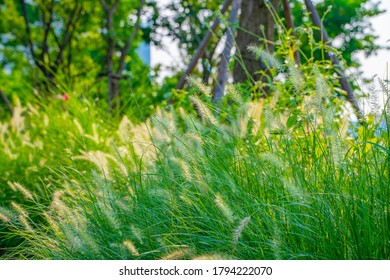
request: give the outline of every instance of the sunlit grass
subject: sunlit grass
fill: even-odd
[[[188,97],[188,104],[195,105],[195,110],[179,107],[170,110],[158,109],[152,117],[142,122],[134,122],[125,115],[119,122],[101,112],[85,99],[56,100],[48,105],[16,105],[13,118],[0,124],[0,185],[0,238],[1,258],[36,259],[390,259],[390,171],[389,102],[379,109],[377,95],[371,94],[370,104],[374,109],[356,124],[351,123],[349,113],[340,100],[341,93],[329,64],[303,65],[299,68],[287,59],[284,64],[275,57],[252,47],[255,53],[276,67],[273,71],[286,77],[271,85],[274,94],[259,101],[245,101],[248,94],[233,86],[228,86],[225,101],[216,107],[211,104],[211,90],[194,78],[189,79],[194,94]],[[387,81],[379,81],[384,97],[389,97]]]
[[[333,116],[333,108],[317,102],[314,97],[306,101],[310,110],[292,123],[290,118],[280,118],[267,106],[259,116],[259,112],[247,108],[261,108],[255,104],[242,103],[237,115],[226,123],[216,118],[199,119],[182,111],[178,113],[159,111],[151,120],[136,126],[125,118],[118,127],[113,149],[102,151],[99,146],[88,152],[80,149],[72,160],[90,163],[88,170],[80,177],[78,171],[67,170],[57,190],[52,193],[49,206],[37,201],[26,209],[16,204],[0,209],[0,220],[11,236],[20,238],[21,244],[7,252],[5,258],[62,259],[174,259],[225,258],[248,259],[389,259],[390,242],[389,181],[389,143],[388,130],[378,130],[378,123],[368,117],[366,123],[348,131]],[[11,182],[15,193],[28,200],[32,195],[27,187]],[[93,136],[88,139],[97,143],[106,141],[104,136]],[[206,103],[202,103],[211,115],[215,110]],[[32,220],[28,211],[41,217]],[[70,156],[61,151],[63,157]]]

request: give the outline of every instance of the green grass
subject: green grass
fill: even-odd
[[[10,119],[0,122],[0,207],[9,207],[12,201],[32,208],[36,203],[42,203],[46,205],[50,203],[52,193],[56,190],[61,189],[64,176],[69,179],[64,172],[71,169],[79,171],[71,173],[72,178],[78,178],[92,168],[93,164],[73,158],[83,152],[94,150],[107,151],[112,149],[109,138],[112,129],[108,122],[103,122],[99,114],[89,102],[81,100],[72,100],[65,102],[56,99],[49,105],[43,103],[39,104],[28,104],[23,107],[17,99],[14,116]],[[6,238],[7,231],[5,225],[0,222],[0,256],[7,247],[12,247],[20,242],[20,238]],[[19,185],[33,194],[33,199],[24,192],[20,193],[21,188],[16,187]],[[40,213],[32,215],[34,220],[40,220]]]
[[[94,90],[84,95],[75,93],[88,91],[93,86],[100,87],[86,76],[68,87],[64,81],[57,84],[59,92],[72,92],[70,100],[35,100],[35,95],[27,93],[22,102],[16,101],[14,118],[0,121],[0,259],[317,259],[390,259],[390,103],[386,103],[381,114],[378,109],[378,96],[373,91],[369,102],[374,112],[356,124],[351,123],[345,103],[346,93],[339,87],[335,67],[323,55],[330,51],[340,56],[337,50],[314,42],[312,28],[301,29],[303,38],[307,36],[312,55],[323,58],[305,57],[298,68],[292,60],[290,35],[283,36],[276,42],[274,56],[255,46],[249,47],[257,57],[271,67],[265,72],[267,82],[245,83],[236,88],[228,85],[224,101],[215,108],[210,101],[211,89],[194,78],[189,80],[189,91],[174,91],[167,95],[175,104],[168,110],[157,108],[165,102],[158,92],[167,92],[176,78],[171,78],[160,88],[145,78],[135,92],[121,92],[124,104],[113,118],[95,107],[106,106]],[[388,81],[379,81],[380,88],[389,100]],[[146,68],[137,72],[141,78],[147,75]],[[265,88],[271,96],[260,99]],[[93,95],[98,99],[92,102],[86,99]],[[118,120],[123,111],[128,115]],[[279,75],[285,79],[272,79]]]
[[[265,85],[256,85],[250,91],[228,86],[226,99],[215,108],[210,101],[211,90],[194,78],[190,79],[192,96],[180,96],[180,101],[170,110],[154,109],[140,113],[133,111],[119,121],[100,111],[82,96],[74,96],[67,102],[60,100],[23,106],[16,104],[14,118],[0,122],[0,259],[19,259],[390,259],[390,133],[389,104],[385,103],[382,114],[378,110],[378,96],[373,92],[369,102],[375,111],[357,124],[351,124],[343,100],[344,92],[340,89],[332,66],[326,61],[309,61],[297,68],[289,58],[283,63],[273,57],[278,67],[269,69],[272,75],[284,74],[287,79],[275,80],[268,85],[273,95],[255,102],[244,101]],[[385,96],[389,98],[388,83],[380,80],[380,86]],[[278,47],[276,57],[289,57],[285,49]],[[148,116],[156,110],[156,114],[142,122],[133,116]],[[253,51],[261,57],[262,51],[253,47]]]
[[[316,93],[303,101],[301,114],[275,114],[266,103],[240,103],[228,120],[223,118],[223,110],[211,107],[198,99],[193,99],[201,105],[203,118],[199,119],[184,111],[172,112],[160,111],[147,122],[136,125],[124,118],[117,128],[101,136],[102,146],[96,145],[87,149],[75,148],[70,156],[60,149],[56,150],[58,163],[64,162],[64,168],[53,165],[47,169],[48,174],[61,175],[50,181],[54,189],[47,195],[49,201],[40,199],[41,193],[33,188],[29,177],[21,184],[26,188],[15,187],[13,192],[18,198],[18,204],[9,202],[0,209],[2,228],[8,238],[19,240],[19,245],[8,250],[2,258],[43,259],[230,259],[390,259],[390,212],[389,208],[390,172],[390,142],[388,130],[378,130],[378,124],[370,115],[364,124],[353,127],[335,115],[335,110],[330,103],[317,101],[329,98],[318,86]],[[52,141],[53,151],[64,143]],[[79,166],[70,168],[77,161]],[[386,112],[382,117],[387,121]]]

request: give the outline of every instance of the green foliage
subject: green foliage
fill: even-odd
[[[388,120],[386,111],[380,119],[368,118],[364,126],[350,128],[348,120],[338,118],[326,88],[330,86],[320,71],[315,69],[316,84],[301,85],[312,89],[313,93],[302,101],[307,112],[283,115],[273,108],[274,96],[263,102],[247,103],[235,97],[237,109],[228,119],[222,118],[225,108],[214,108],[207,104],[207,89],[196,81],[192,82],[197,94],[191,97],[202,117],[198,118],[181,110],[168,112],[160,110],[146,122],[135,126],[125,117],[112,135],[117,135],[115,150],[95,146],[88,155],[80,151],[78,156],[72,156],[84,162],[97,164],[80,178],[77,170],[69,169],[62,178],[62,187],[55,190],[47,207],[40,202],[27,207],[14,203],[0,210],[2,223],[15,235],[26,241],[6,254],[4,258],[65,259],[183,259],[206,258],[267,259],[389,259],[389,203],[390,175],[388,151],[390,147],[389,129],[377,136],[378,121]],[[14,184],[14,188],[19,197],[26,196],[25,191]],[[42,219],[40,223],[31,219],[32,213],[38,213]]]
[[[102,27],[104,23],[104,14],[102,6],[94,1],[25,1],[27,19],[25,19],[21,1],[1,1],[0,6],[3,16],[0,20],[0,61],[2,68],[0,73],[1,89],[10,99],[14,95],[18,96],[24,106],[34,98],[26,92],[35,92],[39,95],[52,97],[63,93],[99,100],[99,106],[106,109],[107,91],[107,80],[102,78],[107,75],[106,62],[107,49],[106,44],[107,32]],[[148,1],[142,16],[151,20],[150,26],[141,26],[141,30],[136,35],[125,61],[126,66],[123,72],[120,86],[123,92],[121,109],[117,114],[131,111],[134,118],[141,120],[148,116],[153,112],[150,108],[159,103],[162,98],[148,93],[150,87],[156,87],[155,79],[149,75],[150,70],[139,58],[136,51],[138,43],[142,40],[150,43],[151,29],[155,23],[158,12],[153,1]],[[134,28],[134,16],[138,3],[131,1],[121,0],[113,22],[115,34],[112,34],[117,49],[122,48]],[[120,59],[116,53],[113,59],[115,63]]]
[[[31,80],[36,82],[43,78],[48,78],[56,75],[61,72],[69,78],[90,69],[91,65],[87,62],[89,57],[85,56],[85,51],[92,48],[89,47],[100,45],[97,36],[99,22],[99,18],[91,16],[97,13],[97,6],[90,1],[38,1],[31,1],[25,4],[26,12],[26,17],[24,17],[23,6],[17,1],[3,1],[1,8],[3,16],[0,23],[0,28],[2,36],[2,44],[6,52],[12,52],[13,55],[6,54],[2,59],[2,63],[12,68],[13,71],[32,71],[26,62],[35,63],[35,69],[39,71],[34,74],[28,72]],[[75,66],[78,71],[77,73],[72,72]],[[80,51],[83,55],[75,55]],[[25,64],[19,65],[24,62]]]
[[[128,0],[121,0],[114,18],[114,34],[108,34],[105,28],[105,16],[102,6],[94,1],[43,1],[39,0],[25,1],[28,23],[25,22],[21,1],[1,0],[0,8],[3,15],[0,21],[0,62],[1,66],[0,77],[2,89],[10,99],[15,93],[24,105],[36,98],[26,93],[36,89],[40,95],[55,95],[69,92],[100,100],[99,106],[106,109],[107,92],[106,67],[107,41],[108,35],[115,39],[115,49],[121,49],[133,30],[136,23],[135,13],[140,3]],[[124,78],[120,83],[122,101],[118,115],[131,112],[132,117],[142,120],[151,115],[155,107],[170,98],[169,93],[175,83],[165,84],[159,89],[154,78],[159,72],[156,68],[148,81],[147,67],[142,64],[135,51],[137,44],[142,40],[160,45],[162,39],[161,34],[165,34],[178,42],[183,58],[193,54],[213,21],[218,15],[222,20],[221,29],[214,36],[201,61],[200,73],[204,82],[211,82],[213,66],[217,64],[216,47],[222,37],[226,24],[225,17],[221,17],[218,11],[223,1],[170,1],[167,6],[168,12],[162,14],[157,1],[147,1],[142,16],[150,22],[141,26],[126,60],[126,69],[121,73]],[[349,66],[358,66],[358,62],[351,57],[358,51],[364,50],[369,56],[381,47],[375,44],[376,35],[371,29],[370,23],[366,19],[382,13],[375,2],[366,0],[358,1],[343,1],[321,1],[317,6],[330,36],[336,38],[340,45],[340,54]],[[313,49],[314,34],[309,34],[310,24],[309,17],[305,14],[301,1],[292,1],[297,30],[297,46],[308,59],[324,60],[324,48]],[[278,31],[281,40],[276,42],[279,50],[285,35],[281,23]],[[150,86],[157,95],[148,93]],[[114,65],[120,58],[115,53]],[[262,85],[258,85],[257,91],[261,91]],[[31,51],[30,40],[35,51]],[[331,4],[331,11],[326,13]],[[174,68],[173,75],[177,74]],[[113,4],[114,0],[107,3]]]
[[[183,1],[170,1],[166,8],[168,9],[167,16],[161,16],[161,20],[160,25],[174,41],[178,43],[179,50],[182,57],[187,60],[197,51],[200,43],[205,36],[206,32],[210,30],[212,24],[216,17],[223,19],[224,17],[220,15],[219,8],[223,1],[197,0],[187,0]],[[201,59],[201,65],[202,67],[200,72],[204,81],[208,84],[212,69],[215,64],[216,48],[223,34],[217,30],[218,36],[214,36],[206,49],[204,54]]]
[[[29,82],[37,77],[24,52],[16,47],[26,42],[15,37],[4,43],[5,60],[1,59],[5,68],[0,74],[0,80],[15,109],[13,118],[5,117],[0,123],[0,252],[2,259],[311,259],[390,259],[390,165],[389,102],[381,109],[375,89],[368,101],[372,109],[361,123],[352,124],[333,67],[323,56],[330,48],[317,42],[310,26],[298,29],[298,38],[307,38],[307,47],[302,65],[298,66],[293,62],[293,48],[300,48],[305,40],[293,47],[287,30],[280,29],[275,56],[255,46],[250,47],[256,57],[270,67],[265,74],[272,92],[267,98],[258,99],[265,82],[260,82],[248,90],[244,85],[228,86],[224,100],[215,108],[211,103],[212,89],[194,76],[189,79],[190,90],[169,92],[178,79],[174,76],[166,79],[161,87],[154,83],[154,73],[141,63],[134,50],[130,50],[121,82],[123,104],[116,115],[107,116],[106,81],[98,77],[103,65],[102,34],[99,30],[101,14],[90,14],[82,19],[87,21],[83,27],[93,29],[77,34],[81,37],[71,45],[77,52],[68,69],[59,70],[50,87],[54,97],[46,99]],[[182,1],[175,9],[187,8],[192,12],[190,4],[204,13],[206,23],[213,19],[206,9],[214,10],[219,3],[202,1]],[[22,24],[19,11],[14,1],[3,1],[14,17],[10,23],[15,27]],[[29,5],[30,12],[38,23],[46,7]],[[194,40],[208,29],[195,24],[188,40]],[[129,1],[129,10],[120,5],[119,15],[130,15],[135,7],[134,1]],[[69,6],[57,7],[58,21],[75,2],[69,0]],[[379,81],[380,89],[385,97],[389,96],[388,81]],[[122,44],[128,32],[119,28],[118,45]],[[118,17],[114,24],[118,27],[132,25]],[[170,97],[173,103],[168,110],[160,108]],[[84,1],[85,9],[99,9],[88,1]],[[41,34],[35,26],[31,33],[38,38]],[[152,30],[141,30],[144,36],[152,36]],[[7,30],[5,19],[1,24],[1,30]]]
[[[102,153],[112,149],[110,138],[112,129],[110,123],[102,121],[102,113],[97,111],[91,103],[84,99],[79,100],[76,96],[71,96],[69,101],[61,100],[54,100],[49,106],[30,104],[23,108],[18,100],[14,109],[14,116],[8,121],[0,122],[0,183],[2,187],[0,191],[0,206],[9,206],[11,201],[29,206],[32,202],[47,203],[51,195],[55,190],[62,189],[63,176],[67,173],[69,169],[78,170],[72,177],[81,179],[86,170],[90,170],[92,166],[73,159],[78,155],[86,154],[91,150],[98,150]],[[34,199],[27,199],[14,188],[15,184],[22,186],[29,192],[33,194]],[[2,232],[0,247],[7,248],[3,242],[7,242]],[[15,239],[11,239],[9,243],[14,243]]]
[[[354,67],[358,68],[361,64],[355,59],[355,54],[362,51],[367,56],[373,55],[381,48],[386,47],[378,45],[375,41],[379,38],[374,31],[369,18],[382,14],[384,11],[379,8],[380,1],[360,0],[357,1],[353,0],[326,0],[319,1],[316,7],[323,20],[323,23],[330,37],[334,39],[336,45],[346,63],[350,67]],[[295,25],[299,28],[311,25],[311,21],[309,15],[305,13],[305,9],[303,1],[293,1],[293,10]],[[310,37],[306,36],[298,37],[302,42],[302,49],[310,58],[309,51],[306,47]],[[315,34],[317,42],[320,39]]]

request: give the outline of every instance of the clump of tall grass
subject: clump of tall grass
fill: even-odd
[[[93,160],[87,161],[83,158],[93,159],[97,158],[101,159],[109,150],[113,155],[115,151],[113,144],[115,129],[107,122],[103,122],[98,116],[99,112],[93,108],[92,104],[85,100],[80,103],[72,98],[68,101],[54,100],[49,104],[29,104],[22,106],[19,100],[15,99],[14,112],[12,118],[0,122],[0,186],[0,207],[11,207],[11,202],[16,202],[30,207],[38,203],[49,204],[50,196],[57,190],[63,188],[63,179],[70,169],[77,170],[70,175],[73,179],[82,179],[93,166]],[[6,227],[0,224],[0,256],[5,248],[14,246],[21,240],[13,238],[5,238]],[[37,223],[42,219],[39,210],[29,217]],[[95,163],[95,168],[100,170],[101,166]]]
[[[162,110],[145,123],[135,125],[125,118],[120,124],[117,134],[120,139],[127,139],[116,146],[116,150],[98,151],[79,155],[76,159],[95,163],[95,168],[83,179],[77,178],[69,171],[61,192],[54,192],[49,207],[38,204],[28,209],[42,212],[43,222],[38,225],[28,219],[28,210],[1,208],[1,222],[26,241],[5,256],[11,258],[61,259],[196,259],[211,258],[262,259],[390,259],[390,212],[389,207],[390,171],[389,160],[390,152],[388,127],[379,133],[377,122],[369,120],[353,129],[340,117],[332,99],[332,87],[319,69],[311,68],[316,81],[310,85],[295,84],[297,91],[302,87],[311,94],[303,96],[299,111],[281,114],[276,106],[280,94],[260,103],[238,102],[236,113],[227,120],[217,114],[223,114],[223,109],[215,110],[200,98],[195,101],[208,110],[200,118],[183,110],[166,112]],[[384,109],[383,118],[388,116]],[[290,70],[292,76],[298,74]]]

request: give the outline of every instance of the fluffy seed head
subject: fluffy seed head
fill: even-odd
[[[242,232],[249,222],[251,218],[250,216],[249,216],[245,218],[240,222],[239,226],[235,229],[233,239],[233,251],[236,248],[238,240],[241,235]]]
[[[134,245],[132,241],[128,240],[127,240],[123,242],[123,244],[128,251],[134,256],[136,257],[140,255],[139,254],[138,250],[135,245]]]
[[[230,208],[224,201],[221,195],[218,193],[215,198],[215,202],[217,206],[221,211],[223,215],[227,218],[229,222],[233,222],[235,219],[234,215]]]

